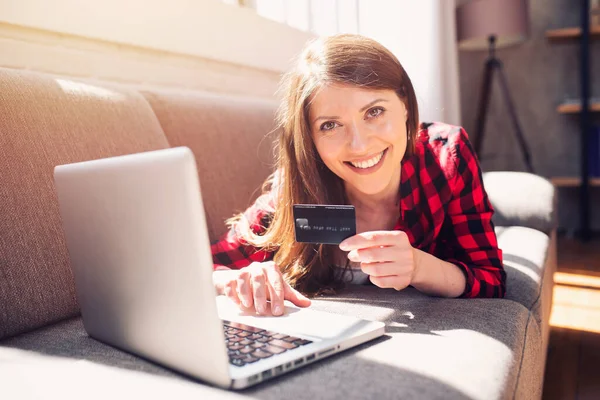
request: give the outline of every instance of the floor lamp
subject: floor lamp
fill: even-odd
[[[511,97],[502,62],[496,56],[496,49],[519,44],[526,40],[529,32],[528,23],[528,0],[472,0],[457,8],[456,15],[458,47],[462,50],[488,50],[489,54],[485,64],[478,109],[476,132],[473,145],[476,153],[480,156],[485,133],[485,125],[494,74],[499,75],[501,92],[504,101],[509,111],[509,114],[525,164],[529,172],[533,172],[529,147],[522,132],[513,101]]]

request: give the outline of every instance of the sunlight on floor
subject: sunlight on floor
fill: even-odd
[[[589,275],[560,272],[556,272],[554,277],[555,283],[553,305],[550,321],[550,325],[556,327],[560,327],[590,332],[600,333],[600,277]]]

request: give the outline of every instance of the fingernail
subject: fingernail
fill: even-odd
[[[276,305],[273,309],[273,313],[277,315],[281,314],[281,307]]]
[[[257,305],[256,308],[259,314],[260,314],[264,313],[264,309],[262,305]]]
[[[343,242],[341,243],[340,243],[339,247],[341,250],[346,251],[347,249],[347,244]]]

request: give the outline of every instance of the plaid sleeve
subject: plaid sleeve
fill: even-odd
[[[461,297],[469,298],[480,297],[504,297],[506,288],[506,274],[503,267],[502,258],[502,252],[499,248],[492,221],[493,209],[489,201],[483,185],[481,169],[466,132],[461,128],[455,139],[453,147],[456,151],[455,159],[457,168],[455,178],[451,183],[453,195],[448,207],[448,214],[453,230],[453,234],[449,240],[448,255],[445,260],[458,266],[466,276],[466,288]]]
[[[240,269],[249,265],[254,262],[260,262],[272,260],[274,253],[251,246],[242,239],[237,231],[236,226],[232,226],[228,232],[219,240],[211,245],[214,268],[216,270],[224,266],[233,269]],[[266,194],[259,197],[253,205],[245,211],[243,216],[246,220],[254,233],[259,235],[265,232],[272,217],[273,210],[269,194]]]

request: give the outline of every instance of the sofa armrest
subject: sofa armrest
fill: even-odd
[[[493,222],[496,226],[523,226],[538,230],[548,234],[557,227],[556,197],[555,188],[547,179],[530,173],[506,171],[488,172],[483,174],[484,185],[490,201],[495,210]]]

